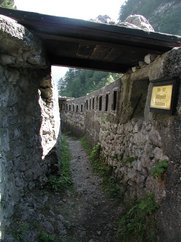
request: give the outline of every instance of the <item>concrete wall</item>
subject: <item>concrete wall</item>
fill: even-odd
[[[46,176],[49,172],[53,154],[52,150],[56,143],[59,132],[59,118],[58,101],[55,86],[52,82],[50,74],[51,70],[46,60],[42,46],[40,41],[30,33],[27,29],[8,18],[0,16],[0,109],[0,174],[1,178],[0,182],[1,188],[1,226],[8,225],[10,217],[13,213],[14,205],[18,202],[20,198],[37,184],[40,185],[46,181]]]
[[[172,115],[168,113],[152,113],[149,108],[150,104],[150,98],[152,85],[151,81],[159,79],[164,80],[172,80],[176,78],[181,78],[181,48],[176,48],[161,56],[158,56],[153,62],[140,68],[133,68],[133,72],[127,73],[115,82],[99,90],[78,99],[64,101],[63,104],[65,108],[61,113],[64,127],[74,131],[76,130],[87,135],[93,143],[100,143],[102,150],[101,154],[105,163],[113,167],[114,174],[120,179],[120,185],[122,188],[125,201],[143,196],[147,193],[154,193],[157,201],[161,205],[157,215],[159,234],[158,241],[173,242],[177,242],[181,240],[181,235],[180,231],[181,223],[181,185],[180,181],[181,167],[181,163],[180,159],[181,155],[180,145],[181,123],[181,88],[178,89],[179,95],[178,102],[176,108],[176,113]],[[154,165],[159,161],[167,160],[169,165],[166,174],[161,178],[155,178],[151,172]],[[74,111],[68,109],[69,105],[79,106],[78,112]],[[115,109],[113,103],[115,92],[117,92],[116,96],[117,100]],[[109,95],[109,99],[108,110],[106,107],[106,95]],[[95,97],[95,105],[94,109],[89,105]],[[85,107],[82,113],[80,109],[81,103]],[[100,111],[100,97],[102,97],[102,107]]]

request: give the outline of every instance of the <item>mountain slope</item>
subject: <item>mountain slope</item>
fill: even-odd
[[[120,20],[123,21],[131,14],[140,14],[146,17],[154,28],[156,30],[154,31],[169,33],[179,35],[181,35],[181,1],[179,0],[127,0],[125,4],[120,8]]]

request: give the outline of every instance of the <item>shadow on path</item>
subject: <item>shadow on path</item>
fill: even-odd
[[[16,211],[9,231],[6,231],[5,242],[15,242],[19,241],[24,242],[52,242],[119,242],[117,235],[117,225],[116,223],[122,212],[122,205],[118,203],[118,201],[108,198],[101,189],[101,179],[92,172],[91,166],[86,154],[81,146],[80,141],[72,138],[68,137],[69,146],[72,158],[70,162],[70,166],[74,187],[73,191],[68,191],[63,195],[59,192],[50,191],[46,188],[33,190],[25,195],[16,207]]]

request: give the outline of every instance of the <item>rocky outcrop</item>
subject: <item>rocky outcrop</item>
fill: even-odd
[[[108,15],[99,15],[95,20],[91,19],[91,21],[99,23],[107,24],[112,25],[116,25],[122,27],[130,28],[135,29],[140,29],[151,32],[154,32],[154,30],[150,23],[149,22],[144,16],[140,15],[132,15],[128,16],[124,22],[120,21],[117,22],[117,23],[112,20],[111,19]]]
[[[107,15],[98,15],[96,19],[94,21],[98,23],[105,23],[106,24],[110,22],[111,20],[111,18]]]
[[[140,15],[132,15],[128,16],[125,20],[124,23],[129,25],[130,23],[132,27],[133,25],[133,28],[137,28],[135,27],[142,29],[146,31],[150,31],[154,32],[154,30],[150,23],[149,22],[144,16]]]
[[[47,67],[47,61],[45,57],[45,53],[41,45],[41,41],[30,32],[23,26],[17,23],[16,21],[4,16],[0,15],[0,33],[1,31],[0,40],[0,64],[13,67],[22,68],[35,68],[37,67],[38,69]]]
[[[8,224],[10,216],[12,216],[15,204],[20,200],[24,193],[26,193],[37,184],[41,185],[47,180],[46,176],[49,172],[49,168],[53,160],[56,160],[56,156],[51,153],[56,144],[59,131],[59,122],[58,101],[55,86],[51,79],[50,74],[51,70],[45,57],[45,53],[40,41],[30,33],[27,29],[8,18],[1,16],[0,19],[0,107],[0,145],[1,197],[2,201],[1,222],[2,227]]]

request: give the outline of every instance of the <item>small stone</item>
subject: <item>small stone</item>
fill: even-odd
[[[59,220],[64,221],[66,220],[64,218],[60,213],[57,217]]]
[[[132,67],[132,72],[136,72],[137,68],[138,67]]]
[[[49,211],[50,215],[55,216],[55,213],[51,210]]]
[[[100,235],[103,233],[101,231],[97,231],[97,235],[101,236]]]
[[[43,226],[48,233],[54,233],[54,229],[51,223],[47,221],[46,221],[42,223]]]
[[[63,223],[59,221],[56,223],[57,229],[60,235],[66,235],[67,233],[66,229]]]
[[[4,64],[2,65],[14,64],[16,59],[15,58],[15,57],[7,55],[1,55],[0,59],[0,63]]]
[[[151,54],[147,54],[144,58],[144,60],[146,64],[150,64],[152,62],[156,59],[156,55]]]
[[[81,238],[87,237],[86,236],[86,231],[81,231],[79,235]]]
[[[155,159],[158,160],[162,159],[163,155],[163,153],[161,149],[157,147],[156,147],[153,152],[154,154]]]
[[[159,131],[157,131],[153,129],[153,130],[150,131],[149,135],[149,139],[151,143],[152,144],[158,147],[161,147],[162,143],[161,145],[161,138],[158,132]]]
[[[145,64],[143,61],[139,61],[139,67],[143,67]]]

